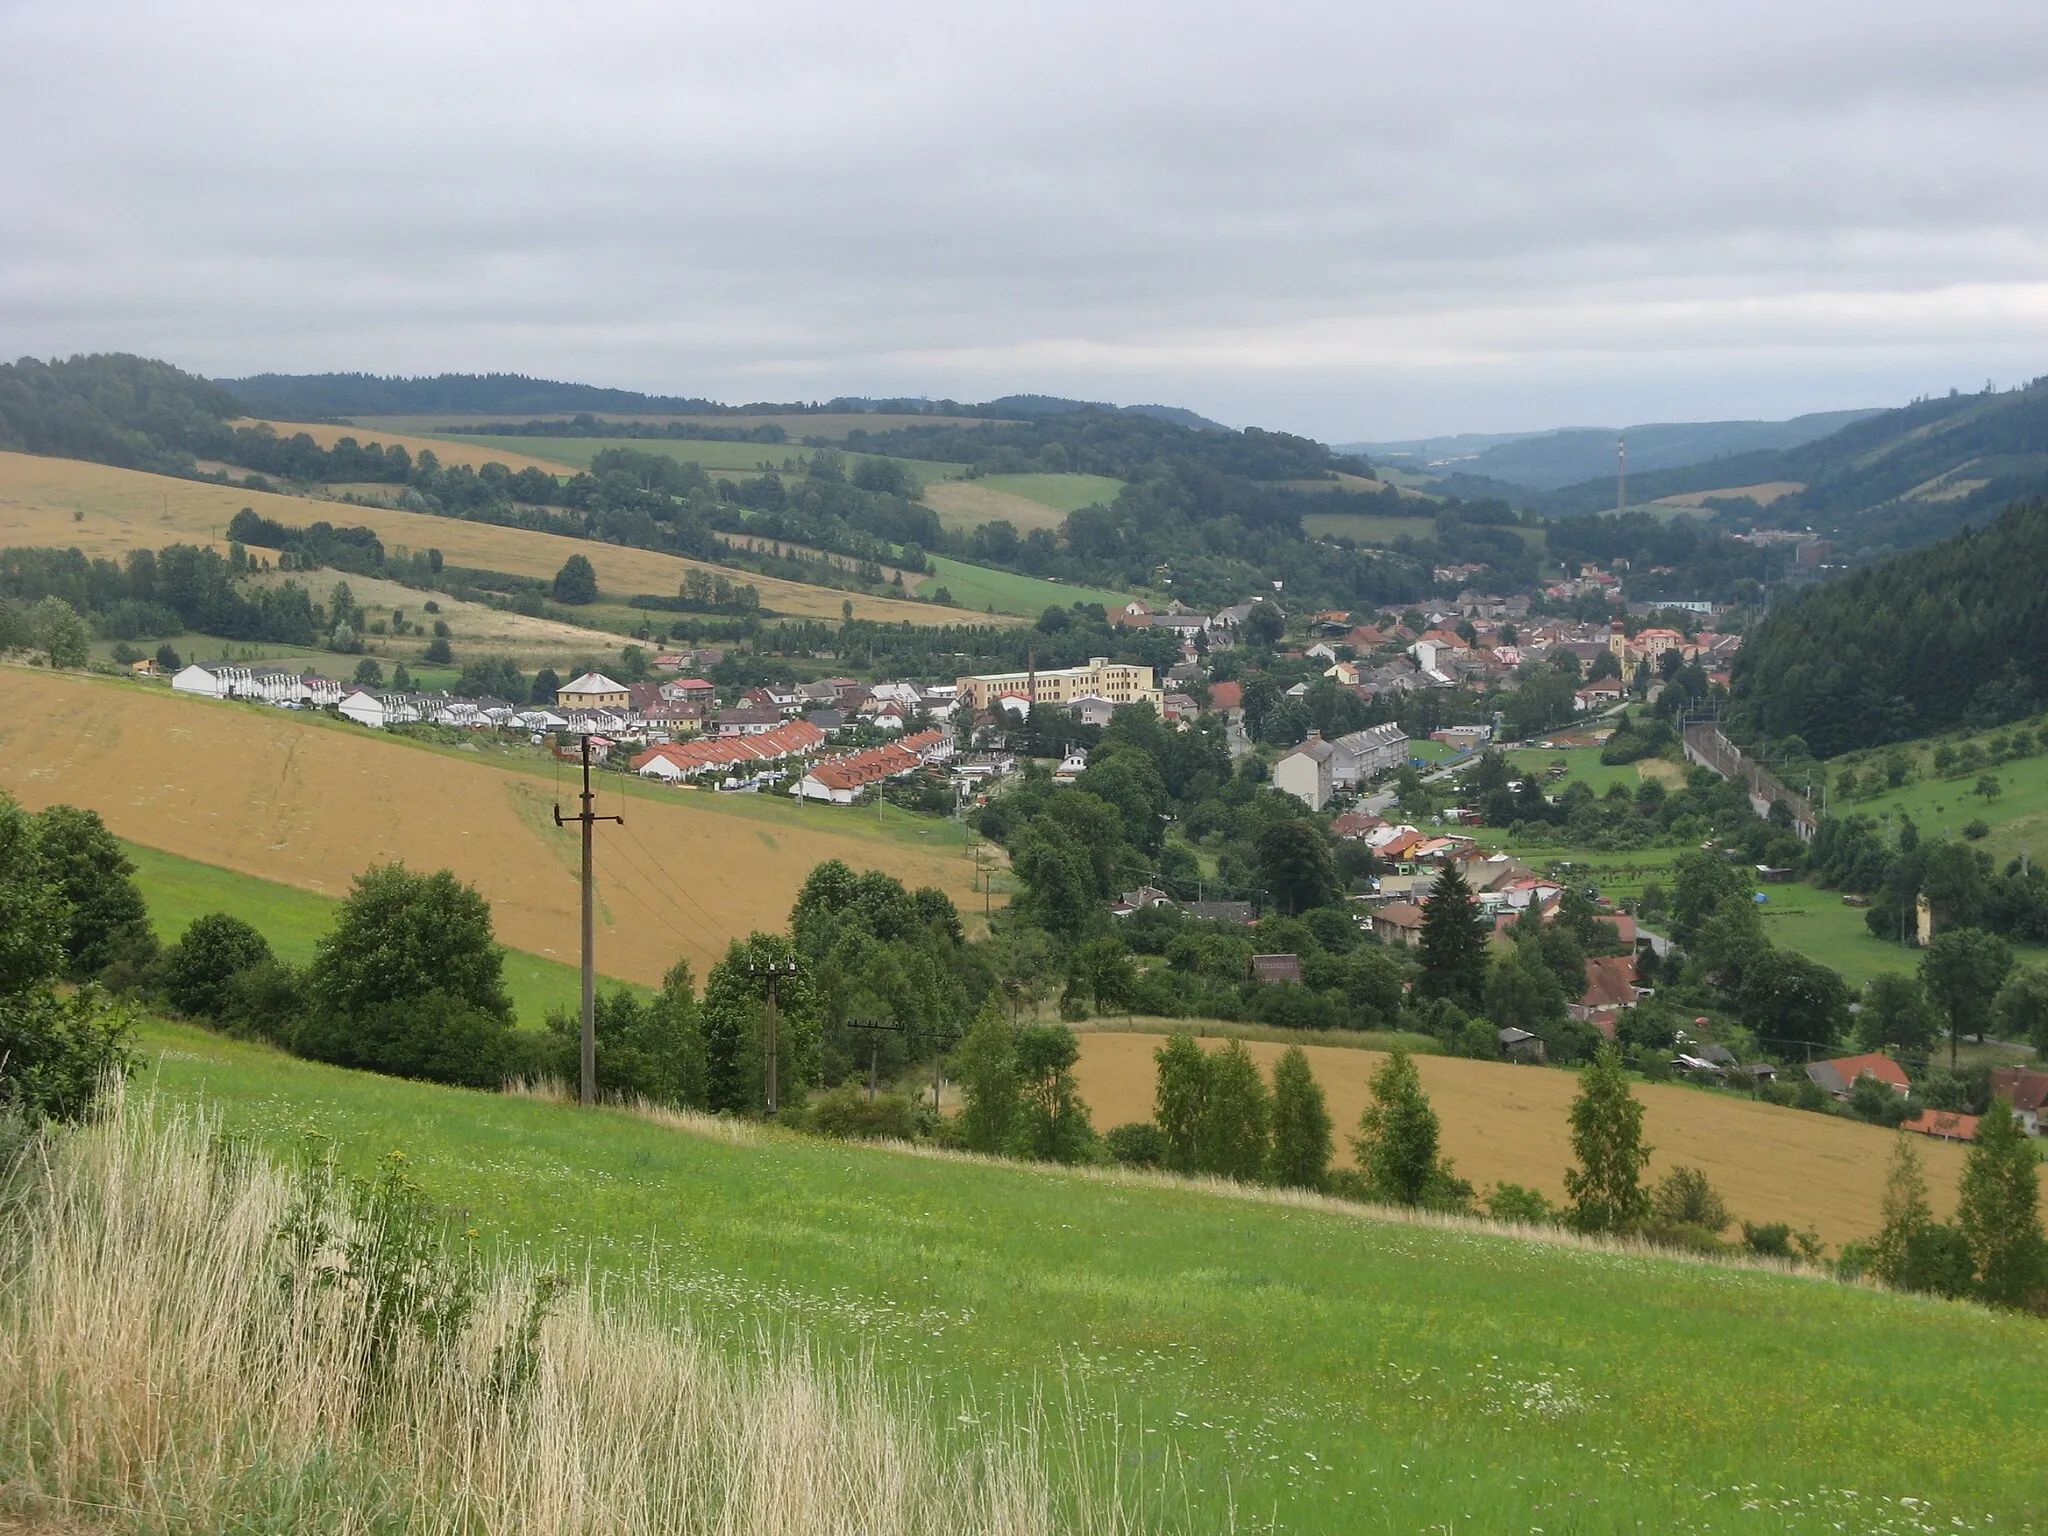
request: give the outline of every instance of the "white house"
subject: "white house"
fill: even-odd
[[[1085,748],[1070,748],[1065,757],[1052,776],[1056,784],[1070,784],[1087,770],[1088,762],[1088,754]]]
[[[687,776],[683,767],[671,758],[657,753],[652,756],[638,769],[638,775],[673,784],[681,781]]]
[[[1338,754],[1335,744],[1312,732],[1307,740],[1284,755],[1276,762],[1272,774],[1272,783],[1275,788],[1294,795],[1314,811],[1321,811],[1328,804],[1333,786],[1333,761]]]
[[[172,687],[177,690],[214,698],[229,698],[249,695],[252,682],[250,668],[223,662],[207,663],[193,662],[178,671],[172,678]]]
[[[418,722],[424,715],[423,701],[416,696],[400,693],[387,693],[358,688],[351,691],[340,702],[339,711],[343,716],[367,727],[380,729],[392,725]]]
[[[1093,694],[1075,698],[1069,707],[1076,720],[1080,723],[1093,726],[1104,726],[1108,724],[1117,706],[1109,699]]]

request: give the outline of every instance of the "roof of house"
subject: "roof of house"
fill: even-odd
[[[1393,902],[1379,908],[1371,915],[1375,927],[1382,925],[1402,929],[1418,929],[1422,926],[1424,915],[1421,907],[1412,903]]]
[[[1335,744],[1318,736],[1313,736],[1281,756],[1280,762],[1291,758],[1304,757],[1318,763],[1326,763],[1336,754],[1337,748]]]
[[[625,686],[600,673],[589,672],[557,688],[557,695],[591,695],[624,694],[629,692]]]
[[[1902,1093],[1910,1091],[1910,1080],[1902,1067],[1895,1061],[1879,1052],[1811,1062],[1806,1069],[1808,1077],[1825,1090],[1837,1096],[1846,1098],[1855,1081],[1865,1075],[1873,1076]]]
[[[1255,981],[1261,983],[1300,983],[1302,979],[1299,955],[1284,953],[1282,954],[1254,955],[1252,959],[1252,974]]]
[[[1636,999],[1634,980],[1635,964],[1633,956],[1589,956],[1585,962],[1586,976],[1586,989],[1580,1000],[1581,1007],[1602,1008],[1632,1005]]]
[[[1242,708],[1243,692],[1242,684],[1234,681],[1212,683],[1209,690],[1210,708],[1217,710],[1226,710]]]
[[[2027,1112],[2040,1111],[2048,1102],[2048,1072],[2015,1067],[1995,1068],[1991,1076],[1991,1087],[1993,1095],[2008,1099],[2014,1111]]]

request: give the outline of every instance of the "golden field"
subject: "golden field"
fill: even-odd
[[[336,897],[370,864],[398,859],[417,869],[451,868],[492,901],[499,939],[509,946],[573,963],[578,951],[578,838],[551,823],[557,788],[543,764],[528,772],[412,745],[314,715],[175,695],[165,687],[0,666],[0,786],[32,810],[63,802],[97,810],[116,835],[183,857]],[[631,783],[629,794],[606,774],[599,811],[627,816],[626,827],[602,826],[597,837],[600,966],[606,974],[654,984],[680,954],[702,975],[731,937],[783,927],[797,890],[816,863],[834,858],[947,890],[965,913],[982,905],[956,838],[931,850],[877,837],[872,817]]]
[[[949,480],[926,485],[923,498],[947,529],[970,529],[991,521],[1008,520],[1023,534],[1035,529],[1060,530],[1067,514],[1052,506],[970,480]]]
[[[416,460],[422,452],[433,452],[442,465],[465,465],[475,468],[494,461],[516,471],[531,467],[565,478],[580,472],[573,464],[472,443],[345,425],[272,421],[265,422],[280,438],[289,439],[303,432],[324,449],[331,449],[340,439],[350,436],[365,447],[374,441],[388,448],[402,445]],[[229,424],[238,427],[259,425],[255,419],[240,419]]]
[[[158,548],[175,542],[221,543],[228,520],[244,505],[271,519],[302,526],[318,520],[371,528],[391,551],[440,548],[448,563],[550,579],[573,553],[590,559],[604,592],[621,598],[638,593],[674,594],[690,569],[706,569],[758,588],[764,606],[778,613],[837,620],[849,599],[858,618],[928,625],[958,621],[957,610],[889,598],[870,597],[742,572],[657,552],[382,507],[328,502],[149,474],[79,461],[0,452],[0,545],[75,547],[89,555],[117,556],[133,548]]]
[[[1796,1229],[1814,1229],[1832,1246],[1871,1235],[1881,1226],[1880,1204],[1894,1132],[1834,1117],[1676,1085],[1639,1083],[1654,1179],[1678,1165],[1702,1168],[1738,1220],[1789,1222]],[[1564,1171],[1573,1164],[1567,1117],[1578,1077],[1564,1070],[1423,1055],[1415,1063],[1442,1125],[1442,1145],[1459,1174],[1481,1189],[1504,1180],[1535,1187],[1557,1202],[1565,1200]],[[1151,1117],[1160,1034],[1082,1033],[1076,1077],[1098,1130]],[[1368,1079],[1385,1059],[1378,1051],[1308,1045],[1306,1050],[1335,1122],[1340,1165],[1354,1165],[1350,1141],[1369,1098]],[[1917,1137],[1937,1212],[1950,1214],[1964,1148]],[[1268,1076],[1284,1045],[1251,1040],[1246,1047]]]

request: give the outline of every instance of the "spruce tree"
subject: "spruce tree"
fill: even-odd
[[[1165,1167],[1183,1173],[1197,1172],[1201,1164],[1200,1137],[1212,1073],[1210,1059],[1190,1032],[1178,1029],[1170,1036],[1166,1045],[1154,1052],[1157,1069],[1154,1118],[1164,1138],[1166,1148]]]
[[[1306,1054],[1299,1046],[1289,1047],[1274,1065],[1272,1100],[1273,1140],[1270,1164],[1270,1181],[1283,1187],[1320,1188],[1324,1182],[1332,1152],[1332,1123],[1322,1089],[1315,1079]]]
[[[2039,1170],[2034,1148],[2012,1113],[2009,1101],[1996,1099],[1979,1122],[1977,1139],[1968,1152],[1960,1184],[1957,1222],[1975,1266],[1979,1296],[1996,1305],[2015,1307],[2033,1302],[2048,1285],[2048,1260],[2039,1213]]]
[[[1396,1047],[1369,1081],[1373,1099],[1361,1115],[1359,1135],[1352,1141],[1369,1195],[1388,1203],[1414,1206],[1431,1202],[1432,1194],[1449,1182],[1450,1168],[1438,1159],[1440,1122],[1420,1084],[1413,1060],[1405,1048]]]
[[[1265,1083],[1243,1042],[1234,1039],[1212,1058],[1209,1085],[1198,1135],[1200,1167],[1203,1171],[1241,1182],[1256,1182],[1264,1171],[1268,1155],[1271,1109]]]
[[[1479,1008],[1488,973],[1488,929],[1475,896],[1456,865],[1449,865],[1440,873],[1424,906],[1419,955],[1421,972],[1416,988],[1422,996],[1449,999],[1469,1011]]]
[[[1600,1046],[1591,1065],[1585,1069],[1570,1114],[1572,1144],[1579,1166],[1566,1172],[1566,1187],[1573,1203],[1567,1220],[1580,1231],[1626,1233],[1638,1229],[1649,1215],[1649,1200],[1640,1180],[1651,1149],[1642,1142],[1643,1105],[1633,1097],[1618,1048],[1609,1041]]]

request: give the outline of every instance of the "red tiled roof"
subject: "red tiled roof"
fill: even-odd
[[[1635,963],[1633,956],[1590,956],[1585,962],[1587,985],[1580,1001],[1581,1006],[1596,1009],[1632,1005],[1636,999],[1634,983]]]
[[[1845,1085],[1852,1086],[1859,1077],[1870,1074],[1903,1093],[1911,1088],[1910,1080],[1902,1067],[1895,1061],[1880,1053],[1866,1053],[1848,1057],[1830,1059],[1817,1065],[1832,1067],[1840,1076]]]
[[[1900,1129],[1951,1141],[1974,1142],[1978,1135],[1979,1117],[1960,1113],[1930,1109],[1911,1119],[1901,1122]]]
[[[1209,689],[1211,709],[1224,710],[1242,708],[1243,694],[1242,684],[1234,681],[1213,683]]]
[[[700,739],[655,746],[631,759],[631,765],[636,772],[658,757],[672,761],[688,775],[750,762],[771,761],[817,750],[826,741],[826,733],[805,721],[797,720],[758,734]]]
[[[2008,1099],[2015,1111],[2038,1111],[2048,1104],[2048,1072],[2015,1067],[1995,1068],[1991,1076],[1991,1088],[1994,1096]]]

